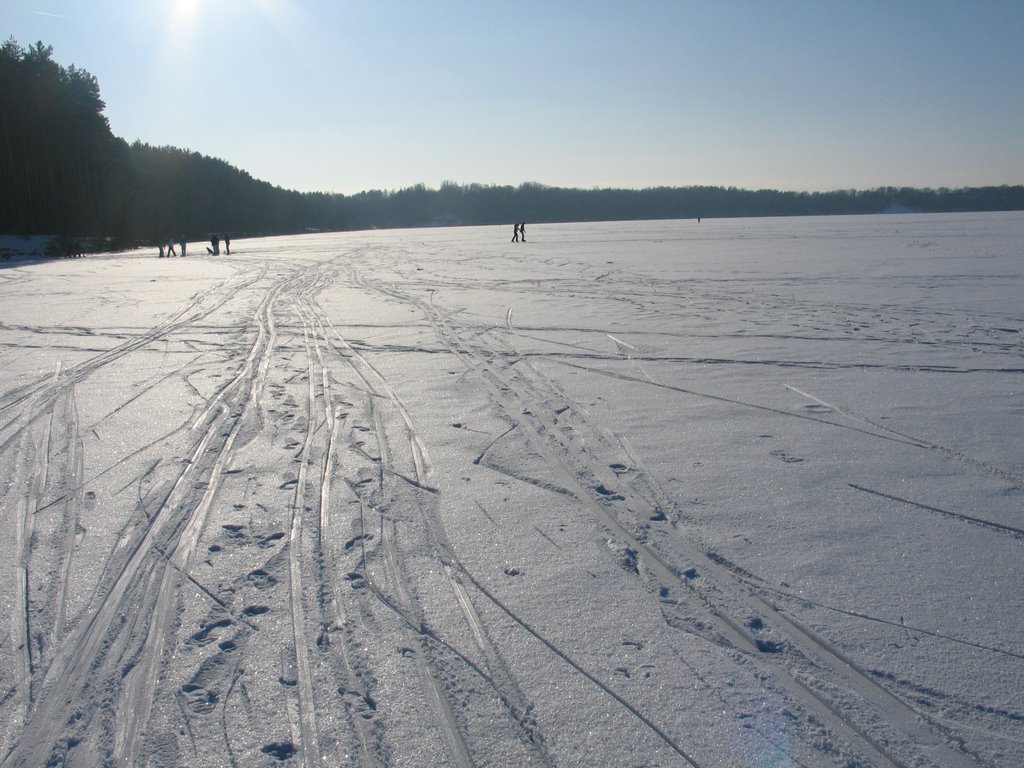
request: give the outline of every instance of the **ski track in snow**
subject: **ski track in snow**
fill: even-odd
[[[1007,397],[1024,369],[1024,318],[1007,303],[962,298],[953,289],[1022,284],[1021,272],[964,271],[961,240],[920,253],[904,226],[939,244],[965,226],[980,239],[993,228],[1024,229],[1015,217],[985,219],[797,221],[794,251],[833,248],[844,255],[864,235],[891,258],[852,273],[843,258],[802,276],[784,254],[775,271],[744,261],[758,244],[777,254],[777,222],[690,223],[536,226],[530,242],[509,246],[487,228],[307,236],[238,242],[237,256],[156,261],[140,253],[9,268],[1,292],[28,296],[1,312],[0,519],[10,543],[0,574],[5,640],[0,646],[0,765],[568,765],[1014,766],[1024,761],[1024,710],[1012,698],[1023,683],[1019,595],[1024,467],[1002,441],[1024,415]],[[63,318],[46,269],[87,285],[85,322]],[[680,255],[703,248],[714,253],[689,268]],[[919,570],[912,584],[895,574],[909,562]],[[1011,587],[987,576],[1000,561]],[[932,563],[951,557],[949,576]]]

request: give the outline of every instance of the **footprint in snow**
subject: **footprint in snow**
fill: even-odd
[[[296,746],[291,742],[272,742],[260,748],[262,752],[279,761],[286,761],[296,754]]]
[[[277,541],[285,536],[285,532],[275,532],[264,537],[259,540],[258,545],[262,548],[267,548],[271,546]]]
[[[192,684],[184,684],[180,689],[187,707],[194,712],[198,714],[206,714],[212,711],[215,707],[219,698],[217,694],[200,686]]]
[[[277,584],[277,579],[263,569],[257,569],[249,572],[248,579],[253,586],[258,589],[264,589],[272,587]]]
[[[638,553],[634,548],[624,546],[613,540],[608,539],[605,543],[615,559],[619,567],[628,572],[635,574],[639,574]]]
[[[770,454],[784,463],[794,464],[792,463],[803,463],[804,459],[800,457],[794,456],[781,449],[777,449],[770,451]]]
[[[207,623],[203,624],[199,630],[191,635],[190,640],[192,644],[201,646],[206,645],[216,639],[216,630],[231,626],[233,621],[227,617]]]
[[[354,546],[362,541],[368,541],[373,539],[373,534],[361,534],[347,540],[344,545],[344,549],[347,551],[351,550]]]

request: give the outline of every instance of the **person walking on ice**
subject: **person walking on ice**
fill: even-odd
[[[514,232],[511,242],[519,242],[519,229],[520,225],[517,221],[514,225],[513,233]]]

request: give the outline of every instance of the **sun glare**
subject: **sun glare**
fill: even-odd
[[[186,34],[192,32],[204,20],[199,17],[210,17],[231,18],[255,13],[273,22],[280,21],[290,7],[288,0],[171,0],[168,25],[176,34]]]
[[[191,27],[196,15],[202,0],[174,0],[171,11],[171,24],[179,29]]]
[[[183,90],[195,83],[197,77],[208,82],[231,57],[227,54],[238,41],[237,31],[244,28],[247,39],[264,30],[271,30],[275,40],[302,54],[303,40],[299,30],[302,25],[302,14],[298,13],[292,0],[160,0],[164,12],[161,35],[163,54],[158,65],[168,86],[176,84]]]

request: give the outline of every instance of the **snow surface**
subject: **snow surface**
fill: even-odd
[[[235,242],[232,256],[157,259],[155,251],[10,265],[0,270],[0,525],[9,554],[0,561],[0,759],[3,765],[298,766],[1024,766],[1024,213],[528,225],[526,243],[510,243],[508,227],[363,232]]]

